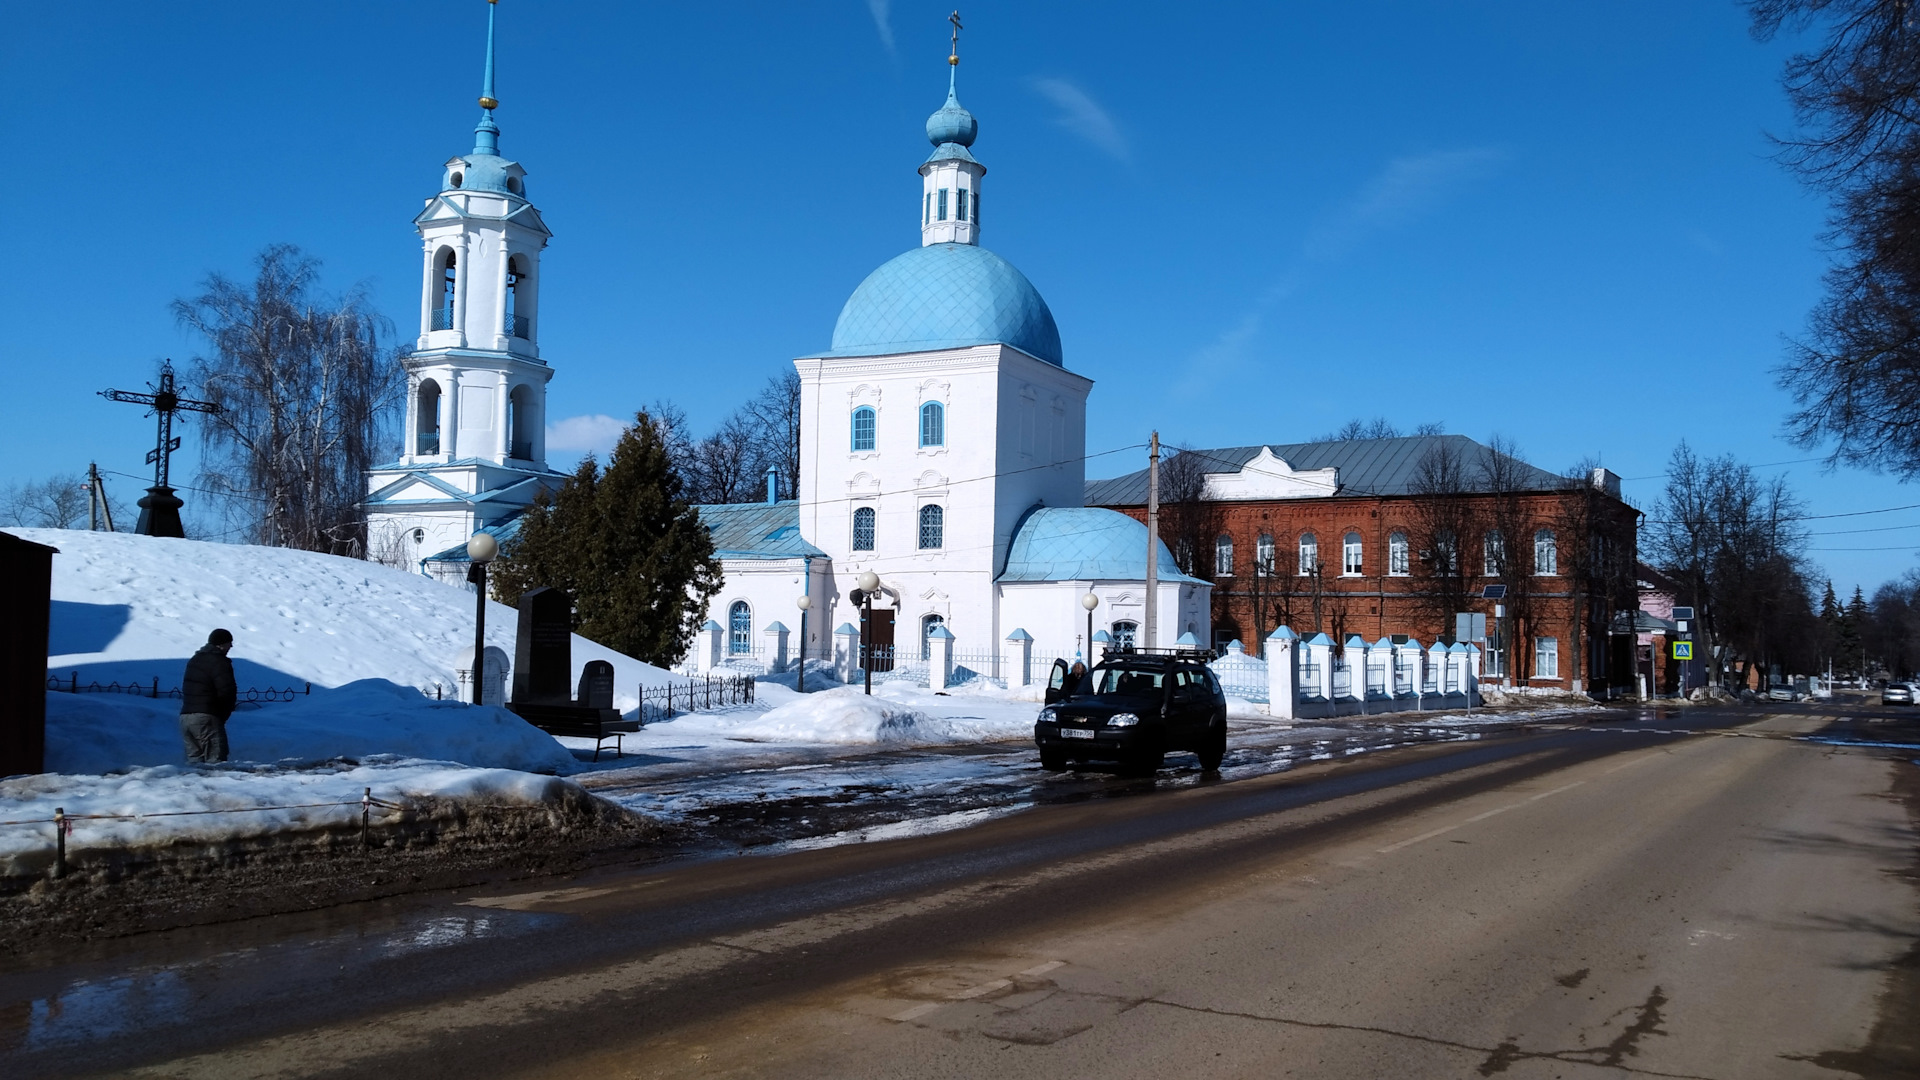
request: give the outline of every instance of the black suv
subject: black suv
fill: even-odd
[[[1148,775],[1159,768],[1167,751],[1194,751],[1205,771],[1217,770],[1226,750],[1226,702],[1220,683],[1207,666],[1205,654],[1193,652],[1161,654],[1127,652],[1115,654],[1076,680],[1063,660],[1055,661],[1034,731],[1043,768],[1056,771],[1066,768],[1069,760],[1118,760],[1129,772]]]

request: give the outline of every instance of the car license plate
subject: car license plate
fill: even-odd
[[[1063,728],[1059,729],[1059,734],[1062,738],[1079,739],[1092,739],[1096,736],[1091,729]]]

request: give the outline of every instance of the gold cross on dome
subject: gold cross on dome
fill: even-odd
[[[956,9],[948,18],[953,27],[951,42],[950,64],[957,65],[958,61],[958,39],[962,26],[959,13]]]

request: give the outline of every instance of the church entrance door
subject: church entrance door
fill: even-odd
[[[886,672],[894,670],[895,612],[891,609],[872,609],[863,612],[863,628],[869,649],[870,670],[876,672]]]

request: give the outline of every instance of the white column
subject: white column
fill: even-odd
[[[836,642],[835,658],[838,678],[843,683],[852,684],[860,673],[859,648],[859,630],[850,623],[844,623],[834,631]]]
[[[788,659],[788,639],[790,631],[781,622],[775,621],[767,626],[763,631],[769,641],[769,673],[777,673],[786,670]]]
[[[928,635],[929,656],[928,677],[928,688],[932,690],[946,690],[952,683],[952,654],[954,635],[942,624],[933,628]]]
[[[459,408],[461,373],[460,368],[450,368],[445,371],[443,397],[445,404],[445,425],[441,433],[440,452],[446,456],[446,460],[451,461],[458,457],[460,422]]]
[[[1032,652],[1033,640],[1030,634],[1022,628],[1015,628],[1006,638],[1012,652],[1012,661],[1015,670],[1008,675],[1010,685],[1028,686],[1032,684]]]
[[[496,391],[495,416],[496,437],[495,442],[495,453],[498,460],[504,463],[509,459],[511,434],[507,429],[508,395],[509,384],[507,374],[503,371],[498,375]]]
[[[1269,688],[1269,714],[1275,718],[1292,719],[1296,717],[1299,688],[1297,662],[1299,641],[1297,633],[1282,625],[1266,638],[1266,658]]]
[[[456,284],[454,310],[454,330],[460,333],[459,345],[463,346],[467,345],[466,328],[466,313],[469,282],[473,270],[467,238],[464,234],[455,239],[456,259]]]
[[[1371,646],[1358,635],[1350,635],[1344,644],[1344,653],[1349,665],[1350,678],[1349,685],[1349,694],[1352,699],[1365,703],[1367,696],[1367,679],[1368,663]]]
[[[503,231],[498,258],[496,260],[496,280],[495,284],[496,304],[496,313],[495,324],[492,329],[492,338],[496,350],[505,351],[509,348],[510,340],[506,327],[506,313],[507,273],[509,260]]]
[[[1302,648],[1309,662],[1315,669],[1315,683],[1307,689],[1323,701],[1332,702],[1331,664],[1333,640],[1322,632],[1307,640]]]
[[[423,287],[417,348],[427,348],[428,335],[431,331],[431,315],[437,295],[436,288],[438,284],[434,270],[434,255],[438,245],[437,241],[428,241],[423,254]]]
[[[720,663],[722,640],[724,631],[720,624],[710,619],[701,628],[695,644],[695,671],[703,675],[710,674]]]

